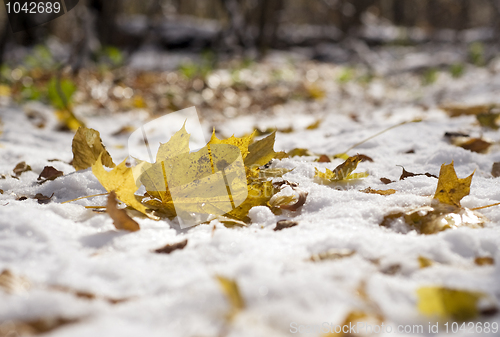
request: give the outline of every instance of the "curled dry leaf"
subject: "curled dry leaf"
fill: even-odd
[[[490,304],[485,308],[480,309],[478,306],[480,300],[484,299],[488,299],[487,295],[483,293],[464,290],[458,290],[435,286],[422,287],[417,290],[418,304],[418,309],[423,315],[437,317],[444,320],[451,319],[459,321],[467,321],[476,318],[483,310],[488,311],[496,309],[494,305]]]
[[[161,248],[154,250],[155,253],[168,254],[169,254],[176,250],[180,250],[186,247],[188,240],[186,239],[182,241],[174,244],[168,244]]]
[[[327,155],[323,154],[317,159],[317,162],[321,162],[319,163],[326,162],[331,162],[330,158]]]
[[[481,153],[485,153],[489,148],[492,144],[493,143],[491,143],[479,138],[472,138],[465,142],[458,145],[459,146],[467,150],[469,150],[473,152]]]
[[[112,219],[115,227],[120,230],[134,231],[138,231],[140,228],[139,224],[128,216],[125,210],[117,208],[116,194],[113,190],[109,195],[107,200],[106,211]]]
[[[433,206],[425,206],[406,212],[397,212],[385,216],[380,226],[390,227],[393,221],[399,218],[404,219],[405,223],[421,234],[434,234],[449,229],[454,229],[465,226],[473,228],[482,228],[486,220],[484,216],[472,210],[465,208],[460,208],[449,205],[441,204]]]
[[[338,249],[334,248],[317,254],[313,254],[310,259],[312,261],[317,262],[325,260],[335,260],[344,258],[352,256],[356,253],[355,252],[354,250],[343,248],[345,249]]]
[[[360,191],[360,192],[372,194],[386,195],[390,195],[396,193],[396,190],[392,189],[384,190],[375,190],[370,187],[369,187],[365,189]]]
[[[275,226],[274,231],[278,231],[286,228],[290,228],[298,225],[299,223],[296,221],[288,220],[285,219],[277,221],[276,228]]]
[[[53,180],[61,176],[63,176],[63,172],[58,170],[51,166],[45,166],[44,168],[37,179],[37,180],[41,180],[44,179],[45,181],[48,180]]]
[[[101,157],[102,164],[110,168],[116,167],[111,157],[102,143],[99,131],[81,126],[78,129],[73,139],[72,145],[73,157],[72,164],[78,172],[80,170],[86,169],[94,165],[99,157]]]
[[[23,161],[23,162],[18,163],[13,170],[14,174],[18,177],[19,176],[23,173],[32,170],[30,166],[26,164],[27,163]]]
[[[417,176],[424,175],[428,177],[438,178],[438,177],[427,172],[422,174],[417,174],[407,171],[406,171],[404,167],[402,167],[403,171],[401,175],[399,180],[404,180],[405,178]]]
[[[321,172],[315,167],[315,177],[318,177],[323,183],[327,183],[343,181],[353,179],[357,179],[362,178],[368,176],[368,172],[360,173],[351,173],[356,169],[358,164],[362,159],[361,155],[356,155],[346,159],[343,163],[339,165],[332,171],[327,168],[326,169],[325,173]]]

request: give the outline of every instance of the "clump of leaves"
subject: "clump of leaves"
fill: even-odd
[[[449,139],[451,143],[455,145],[463,148],[470,151],[480,153],[485,153],[493,143],[488,142],[481,138],[473,138],[468,135],[458,133],[450,132],[446,132],[445,137]]]
[[[440,231],[466,226],[474,228],[482,227],[486,219],[480,214],[470,209],[460,206],[461,199],[470,193],[470,186],[474,172],[466,178],[457,178],[453,163],[448,165],[444,164],[441,167],[436,190],[431,206],[425,206],[405,212],[396,212],[385,216],[381,224],[383,226],[390,227],[392,222],[396,219],[402,218],[410,226],[422,234],[434,234]]]
[[[178,210],[209,215],[196,223],[213,220],[212,214],[220,215],[220,210],[227,206],[228,195],[233,207],[220,217],[221,221],[241,225],[250,220],[247,215],[252,206],[267,206],[270,199],[279,189],[273,185],[269,178],[280,177],[290,170],[270,168],[263,166],[275,158],[282,158],[286,154],[274,152],[275,132],[261,140],[253,143],[253,134],[242,138],[232,137],[222,140],[217,138],[214,133],[206,146],[195,153],[189,150],[189,135],[184,127],[172,136],[168,142],[160,145],[155,164],[138,160],[136,166],[128,167],[125,160],[116,167],[102,144],[98,131],[80,127],[73,140],[74,167],[79,170],[92,166],[92,171],[99,181],[108,192],[114,192],[120,201],[151,218],[166,217],[171,218],[176,217]],[[235,179],[236,169],[227,165],[240,155],[245,169],[246,179]],[[307,193],[299,193],[298,199],[277,206],[294,211],[304,204]],[[207,192],[200,184],[201,180],[208,177],[212,180],[210,186],[214,186],[214,182],[221,182],[222,188],[215,188]],[[146,190],[145,196],[134,195],[142,183]],[[228,192],[227,180],[231,181],[231,193]],[[104,170],[104,165],[115,168],[110,171]],[[172,191],[176,192],[174,201]],[[240,200],[236,206],[234,200]]]

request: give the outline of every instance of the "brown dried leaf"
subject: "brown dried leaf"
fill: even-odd
[[[474,261],[476,265],[482,266],[487,265],[493,265],[495,264],[495,260],[491,257],[483,256],[485,257],[476,257]]]
[[[38,180],[43,180],[41,179],[49,180],[53,180],[61,176],[63,176],[63,172],[58,170],[51,166],[45,166],[44,168],[37,179]]]
[[[415,176],[424,175],[428,177],[431,177],[438,178],[438,177],[427,172],[422,174],[416,174],[408,171],[407,172],[403,166],[403,171],[401,175],[399,180],[403,180],[406,178]]]
[[[500,175],[500,162],[494,162],[492,168],[491,173],[493,177],[499,177]]]
[[[101,154],[101,158],[102,164],[110,168],[117,166],[113,162],[111,157],[102,143],[99,131],[81,126],[78,129],[73,139],[72,145],[73,157],[72,164],[77,171],[89,168],[96,162]]]
[[[455,105],[451,105],[449,106],[445,106],[439,107],[443,110],[447,112],[450,117],[456,117],[464,115],[477,115],[485,113],[489,113],[492,108],[494,108],[494,105],[477,105],[473,106]]]
[[[185,248],[188,242],[188,240],[186,239],[182,241],[174,244],[168,244],[161,248],[154,250],[155,253],[169,254],[176,250],[179,250]]]
[[[107,200],[106,211],[110,216],[113,220],[113,224],[118,230],[137,231],[140,229],[140,225],[128,216],[125,210],[117,208],[116,194],[113,190],[109,195]]]
[[[488,149],[492,144],[492,143],[482,140],[484,139],[477,138],[473,138],[461,144],[457,146],[459,146],[467,150],[469,150],[473,152],[482,153],[486,152]]]
[[[365,189],[360,191],[360,192],[372,194],[386,195],[390,195],[396,193],[396,190],[392,189],[384,190],[375,190],[370,188],[372,187],[369,187]]]
[[[331,162],[330,158],[326,155],[324,154],[320,156],[317,160],[317,162],[321,162],[319,163],[326,162]]]
[[[20,176],[23,172],[31,171],[32,170],[30,166],[26,164],[27,163],[23,161],[23,162],[18,163],[14,169],[13,170],[13,171],[16,176]]]
[[[282,219],[278,221],[275,228],[274,227],[274,231],[278,231],[286,228],[290,228],[298,225],[299,223],[295,221]]]
[[[49,203],[52,198],[54,195],[54,193],[49,197],[42,195],[44,194],[38,193],[34,196],[34,199],[37,199],[39,204],[45,204]]]
[[[393,182],[395,182],[387,178],[382,177],[384,178],[380,178],[380,181],[385,184],[389,184]]]

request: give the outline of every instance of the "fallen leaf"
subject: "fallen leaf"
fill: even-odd
[[[495,264],[495,260],[491,257],[483,256],[485,257],[476,257],[474,261],[475,264],[480,266],[489,265],[493,265]]]
[[[350,249],[337,249],[333,248],[326,251],[327,252],[322,252],[317,254],[313,254],[310,259],[312,261],[317,262],[325,260],[335,260],[344,258],[352,256],[355,254],[355,251]]]
[[[470,192],[470,187],[472,179],[474,172],[469,176],[465,178],[459,179],[456,174],[453,161],[448,165],[442,164],[439,175],[437,188],[434,197],[434,199],[442,203],[455,206],[460,208],[460,201],[463,197],[467,196]]]
[[[38,193],[34,196],[34,199],[37,199],[39,204],[45,204],[49,203],[52,198],[54,195],[54,193],[49,197],[42,195],[44,194]]]
[[[9,270],[5,268],[0,275],[0,288],[4,291],[9,294],[18,293],[23,293],[30,289],[31,286],[29,281],[26,278],[18,276],[14,274]]]
[[[438,204],[434,206],[425,206],[406,212],[396,212],[385,216],[380,226],[382,226],[390,228],[393,221],[399,218],[403,219],[405,223],[415,229],[419,234],[434,234],[449,229],[454,229],[465,226],[473,228],[482,228],[486,220],[482,215],[472,210],[465,208],[461,208],[450,205],[442,204]]]
[[[249,147],[254,137],[255,131],[251,134],[251,135],[240,138],[234,137],[234,135],[229,138],[222,140],[218,139],[215,134],[215,130],[214,130],[211,138],[207,145],[218,144],[223,144],[234,145],[240,150],[242,159],[246,158],[249,152]]]
[[[433,265],[433,261],[431,259],[421,256],[419,256],[418,259],[419,265],[421,269],[429,267]]]
[[[317,120],[313,123],[307,126],[306,129],[309,130],[314,130],[319,128],[319,127],[323,121],[322,119],[319,119]]]
[[[111,157],[103,145],[98,131],[89,128],[83,127],[79,127],[73,139],[72,145],[73,157],[72,165],[74,166],[77,171],[80,170],[86,169],[94,165],[99,157],[101,156],[101,163],[108,167],[112,168],[116,166],[113,162]]]
[[[180,250],[186,247],[188,240],[186,239],[182,241],[174,244],[168,244],[161,248],[154,250],[155,253],[169,254],[176,250]]]
[[[396,190],[392,189],[384,190],[375,190],[370,188],[372,187],[369,187],[365,189],[360,191],[360,192],[372,194],[386,195],[390,195],[396,193]]]
[[[488,112],[490,113],[481,113],[476,115],[476,117],[478,121],[481,126],[490,128],[495,130],[499,129],[499,125],[497,123],[498,119],[499,121],[500,113],[494,113]]]
[[[422,287],[417,290],[418,304],[418,308],[419,312],[427,316],[436,316],[444,320],[451,318],[458,321],[466,321],[475,319],[479,315],[478,302],[480,299],[486,297],[485,293],[462,290],[456,290],[443,287],[433,286],[428,287]]]
[[[416,176],[424,175],[428,177],[431,177],[438,178],[438,177],[427,172],[422,174],[417,174],[407,171],[406,171],[404,167],[402,167],[403,171],[401,175],[399,180],[403,180],[406,178]]]
[[[374,160],[370,157],[366,155],[362,154],[358,154],[358,156],[357,154],[358,158],[362,159],[360,160],[363,161],[374,162]]]
[[[275,226],[274,231],[278,231],[284,229],[293,227],[298,225],[299,223],[295,221],[282,219],[284,220],[281,220],[277,221],[276,228]]]
[[[461,144],[457,146],[459,146],[467,150],[469,150],[473,152],[482,153],[486,152],[488,149],[492,144],[492,143],[482,140],[484,139],[477,138],[473,138]]]
[[[326,162],[331,162],[330,158],[326,155],[324,154],[320,156],[317,160],[317,162],[321,162],[319,163]]]
[[[245,302],[239,290],[238,284],[234,280],[226,278],[222,276],[217,275],[216,278],[222,291],[226,297],[230,305],[230,309],[227,315],[227,320],[232,320],[239,312],[245,308]]]
[[[303,148],[295,148],[286,153],[289,157],[302,156],[314,156],[314,153],[313,153],[307,149]]]
[[[18,163],[13,170],[13,171],[16,176],[20,176],[21,174],[25,172],[32,171],[31,167],[24,162],[24,161],[19,163]]]
[[[113,221],[114,226],[119,230],[125,230],[133,232],[140,230],[139,224],[127,215],[126,211],[123,209],[118,209],[117,206],[116,195],[114,191],[111,191],[109,195],[107,200],[106,211],[109,214]]]
[[[395,182],[387,178],[380,178],[380,181],[385,184],[389,184],[393,182]]]
[[[38,180],[43,180],[41,179],[49,180],[53,180],[61,176],[63,176],[63,172],[58,170],[51,166],[45,166],[44,168],[37,179]]]
[[[135,131],[136,129],[136,128],[130,125],[126,125],[121,128],[113,133],[112,132],[112,136],[116,136],[127,135]]]
[[[477,105],[471,106],[455,105],[451,105],[449,106],[445,106],[439,107],[442,109],[447,112],[450,117],[456,117],[464,115],[477,115],[481,114],[488,113],[492,110],[491,109],[495,107],[494,105]]]
[[[275,131],[266,137],[248,146],[248,154],[244,161],[245,166],[251,167],[253,165],[260,166],[264,165],[273,159],[279,157],[278,160],[286,156],[285,152],[280,152],[276,153],[274,150],[274,146],[276,133]]]
[[[493,177],[499,177],[500,175],[500,162],[494,162],[492,168],[491,173]]]
[[[328,183],[335,182],[352,179],[357,179],[368,176],[368,172],[356,174],[352,173],[357,167],[358,163],[363,159],[358,155],[350,157],[343,163],[338,166],[332,171],[327,168],[325,173],[321,172],[315,167],[315,177],[318,177],[324,183]]]
[[[126,166],[126,159],[112,170],[108,172],[105,170],[101,161],[101,155],[99,155],[96,162],[92,166],[92,171],[103,187],[109,192],[114,191],[118,199],[128,205],[140,212],[148,216],[151,216],[147,211],[148,207],[140,203],[137,199],[137,197],[134,193],[138,190],[132,169]]]
[[[65,325],[76,323],[80,320],[73,318],[55,317],[45,317],[40,319],[21,321],[9,321],[1,325],[0,326],[0,337],[23,336],[27,336],[34,335],[45,334]],[[6,334],[3,334],[3,330],[8,330]]]

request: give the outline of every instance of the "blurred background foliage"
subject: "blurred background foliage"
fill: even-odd
[[[419,76],[423,86],[434,84],[443,69],[455,78],[461,77],[468,65],[483,67],[496,57],[500,38],[500,0],[179,0],[80,0],[79,5],[67,14],[42,26],[12,34],[4,9],[0,11],[0,83],[0,95],[18,102],[41,100],[52,105],[70,129],[82,124],[73,112],[73,107],[92,102],[94,107],[112,111],[132,109],[145,109],[152,113],[163,113],[194,105],[224,112],[224,116],[230,117],[242,111],[250,112],[271,109],[290,100],[320,100],[326,95],[323,80],[327,77],[339,86],[355,81],[362,86],[378,76],[386,76],[392,72],[378,67],[379,47],[398,47],[403,54],[410,48],[432,48],[431,54],[443,49],[458,50],[459,58],[441,58],[409,67]],[[343,66],[338,69],[314,70],[309,63],[285,58],[278,66],[260,62],[272,51],[300,51],[311,62],[324,62]],[[354,64],[364,65],[361,69]]]

